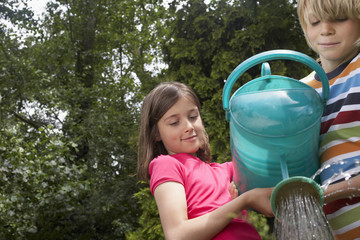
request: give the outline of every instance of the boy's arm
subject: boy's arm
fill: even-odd
[[[360,174],[347,180],[341,181],[341,182],[329,185],[329,186],[324,193],[324,202],[326,203],[331,202],[335,200],[353,197],[357,197],[360,196]]]

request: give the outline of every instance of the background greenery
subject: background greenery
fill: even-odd
[[[202,116],[211,140],[212,160],[222,162],[231,160],[229,145],[229,131],[222,105],[222,92],[224,81],[235,67],[247,58],[263,51],[277,49],[292,49],[311,55],[311,50],[307,46],[297,20],[294,0],[214,0],[206,2],[198,0],[175,1],[149,0],[54,0],[49,2],[42,18],[36,17],[27,5],[27,0],[0,0],[0,232],[0,239],[37,239],[162,239],[163,235],[155,203],[146,182],[138,182],[135,176],[139,105],[143,97],[159,82],[173,80],[186,83],[196,91],[203,105]],[[294,62],[275,61],[270,63],[274,74],[285,75],[299,79],[311,70]],[[252,219],[264,239],[272,239],[266,219],[258,214],[252,213]],[[259,75],[260,67],[250,70],[239,79],[234,89]]]

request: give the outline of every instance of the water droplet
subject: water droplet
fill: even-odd
[[[355,159],[354,163],[355,161],[355,166],[358,167],[360,166],[360,160],[359,159]]]

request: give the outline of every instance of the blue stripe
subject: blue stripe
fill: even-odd
[[[342,163],[331,164],[331,167],[328,168],[322,171],[320,174],[321,183],[325,183],[325,182],[336,174],[343,174],[343,178],[347,177],[346,176],[345,173],[350,170],[356,167],[359,167],[359,160],[360,162],[359,156],[354,156],[356,157],[349,158],[342,161]],[[324,164],[330,164],[325,162]]]
[[[360,86],[360,73],[357,74],[349,78],[344,82],[340,84],[334,85],[331,86],[330,95],[330,99],[334,98],[343,93],[348,92],[351,88]]]

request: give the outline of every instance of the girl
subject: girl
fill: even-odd
[[[210,150],[209,141],[200,116],[200,103],[194,92],[185,85],[177,82],[167,82],[160,84],[149,93],[144,100],[141,112],[141,123],[139,139],[138,166],[138,177],[142,180],[150,180],[150,189],[155,198],[159,212],[161,222],[166,239],[181,239],[192,240],[211,239],[242,240],[261,239],[254,227],[246,221],[246,209],[251,208],[258,210],[268,217],[273,216],[270,204],[271,189],[253,189],[231,200],[233,192],[228,190],[233,176],[233,166],[231,162],[221,163],[210,163]]]

